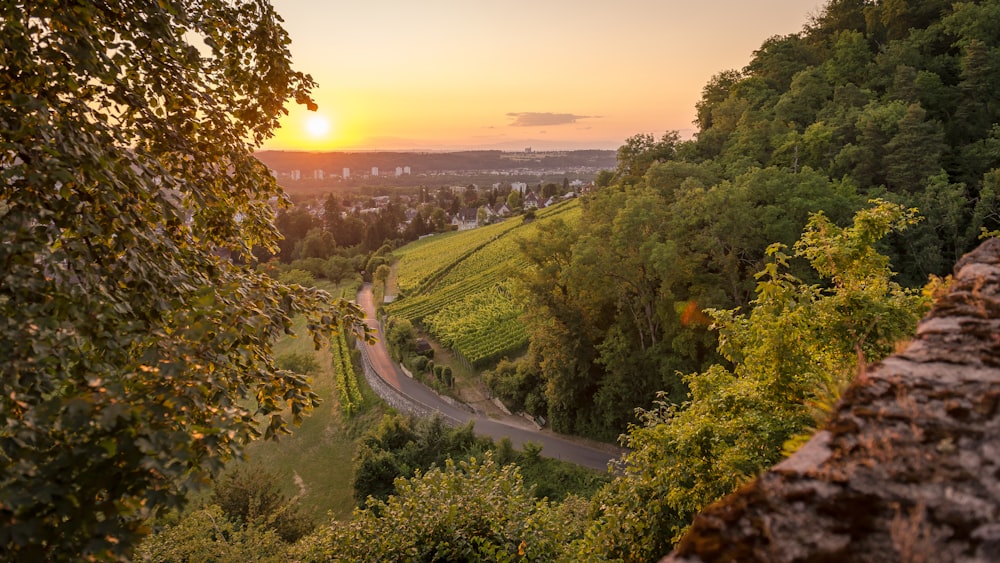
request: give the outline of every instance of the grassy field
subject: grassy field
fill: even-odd
[[[326,348],[316,351],[305,327],[305,320],[300,318],[295,321],[295,336],[282,338],[275,346],[275,356],[296,353],[310,355],[316,360],[319,369],[310,374],[315,392],[319,395],[322,402],[291,435],[283,436],[277,441],[259,441],[249,445],[247,460],[233,465],[245,463],[252,468],[267,471],[276,475],[281,490],[290,497],[301,494],[300,502],[307,510],[318,517],[331,513],[335,519],[349,519],[355,505],[351,484],[353,477],[353,460],[358,438],[369,426],[378,422],[386,409],[381,402],[361,380],[361,390],[364,397],[362,411],[347,420],[341,415],[330,350]],[[335,288],[323,287],[335,295]]]

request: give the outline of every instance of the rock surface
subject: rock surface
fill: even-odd
[[[1000,239],[990,239],[958,262],[951,287],[920,324],[915,338],[904,351],[861,373],[844,395],[828,425],[796,453],[738,491],[705,509],[693,522],[691,530],[662,562],[781,561],[905,561],[1000,561],[1000,255]]]

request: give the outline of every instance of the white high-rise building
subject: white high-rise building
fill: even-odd
[[[296,169],[295,169],[291,171],[290,176],[292,180],[296,180],[296,181],[301,179],[301,174],[300,170]]]
[[[325,177],[325,172],[321,169],[316,169],[318,170],[314,170],[313,177],[314,179],[319,180],[323,180]]]
[[[379,174],[379,168],[376,166],[371,168],[371,174],[373,177],[377,177]]]
[[[403,170],[402,167],[398,166],[395,169],[395,176],[398,177],[402,175],[403,174]]]
[[[350,169],[349,167],[345,167],[343,169],[342,176],[345,180],[350,178]]]
[[[403,169],[403,174],[408,175],[412,174],[411,173],[411,169],[410,166],[404,166]]]

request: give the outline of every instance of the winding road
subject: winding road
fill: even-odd
[[[497,419],[475,412],[468,406],[440,396],[430,389],[404,373],[398,364],[393,361],[389,355],[380,332],[370,284],[364,284],[357,297],[357,302],[366,315],[366,322],[377,338],[375,344],[362,344],[369,364],[377,377],[405,399],[426,412],[436,412],[458,424],[464,424],[473,420],[475,434],[491,437],[495,440],[509,438],[515,448],[520,448],[528,441],[541,445],[543,456],[571,462],[583,466],[601,470],[607,470],[610,462],[621,455],[622,450],[608,444],[591,444],[546,430],[539,430],[523,418],[512,416]]]

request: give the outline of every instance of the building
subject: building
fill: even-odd
[[[342,176],[345,180],[350,178],[350,168],[348,167],[344,167],[342,172]]]
[[[373,166],[371,169],[371,176],[375,177],[379,176],[379,169],[377,166]]]

